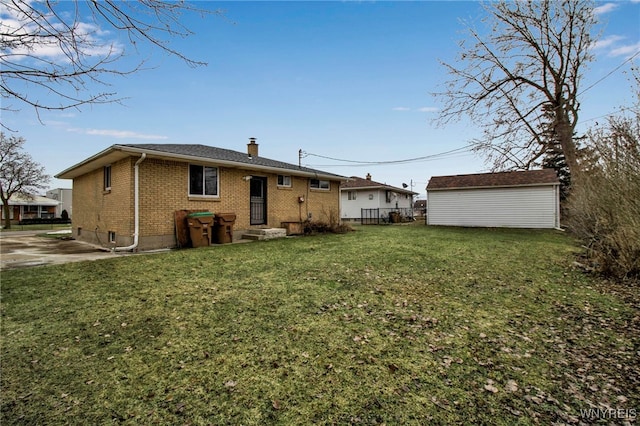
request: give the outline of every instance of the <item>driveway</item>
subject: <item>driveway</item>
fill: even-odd
[[[124,255],[120,253],[116,254],[86,243],[72,240],[38,236],[35,232],[19,232],[6,232],[0,233],[0,270],[4,270],[44,265],[58,264],[72,262],[112,258]]]

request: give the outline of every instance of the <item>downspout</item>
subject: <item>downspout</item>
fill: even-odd
[[[114,247],[112,251],[127,251],[136,249],[138,245],[139,239],[139,165],[144,161],[146,157],[146,153],[142,153],[141,157],[137,160],[134,166],[134,236],[133,234],[134,239],[133,243],[129,246],[123,247]]]

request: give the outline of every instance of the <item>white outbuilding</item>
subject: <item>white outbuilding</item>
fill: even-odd
[[[549,228],[560,228],[560,183],[555,171],[551,169],[536,170],[432,177],[427,186],[427,224],[432,225],[475,227]]]

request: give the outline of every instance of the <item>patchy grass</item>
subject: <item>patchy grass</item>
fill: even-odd
[[[170,253],[11,271],[2,273],[2,424],[76,424],[118,422],[154,424],[509,424],[594,423],[594,408],[614,408],[633,422],[639,408],[639,311],[637,294],[626,298],[610,292],[607,285],[570,268],[576,249],[571,238],[556,232],[515,230],[454,229],[418,226],[358,227],[357,232],[178,251]]]

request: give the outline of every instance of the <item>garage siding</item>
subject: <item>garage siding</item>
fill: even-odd
[[[556,186],[544,186],[540,187],[444,190],[428,191],[428,224],[433,225],[483,227],[545,228],[556,228],[559,224]]]

